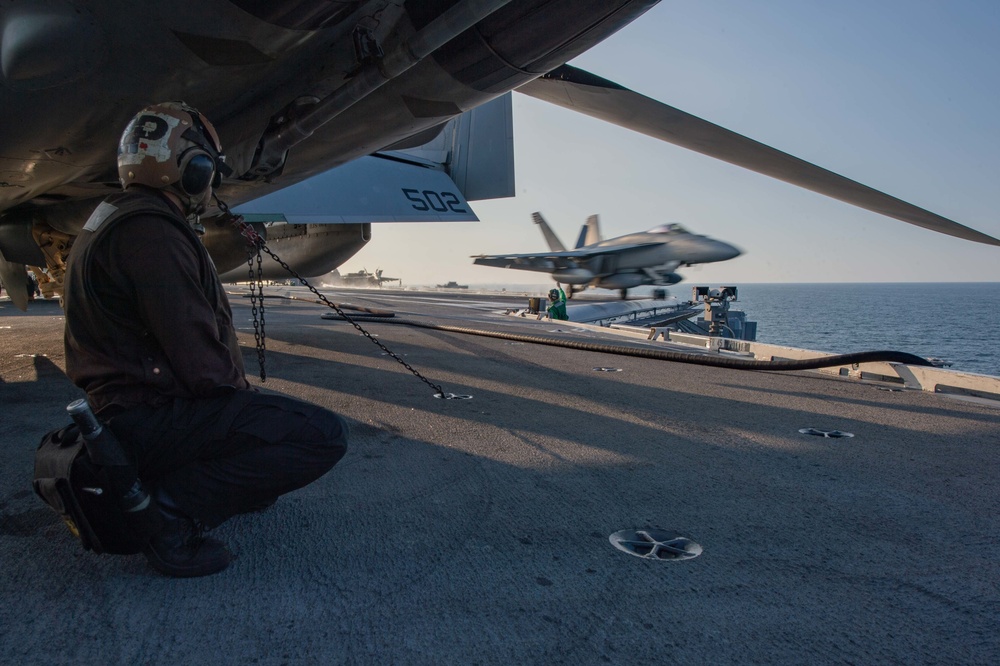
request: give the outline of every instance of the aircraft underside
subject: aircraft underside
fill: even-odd
[[[272,225],[263,230],[268,247],[302,277],[313,277],[327,274],[341,265],[360,250],[371,238],[371,225],[367,223],[357,224],[323,225]],[[228,243],[223,247],[219,247],[216,254],[224,258],[224,263],[217,266],[222,282],[236,282],[249,280],[247,254],[239,245]],[[265,253],[260,264],[262,278],[268,280],[279,280],[291,277],[288,271]],[[211,251],[213,247],[209,242],[205,242]],[[254,276],[257,264],[254,260]]]
[[[56,0],[0,8],[3,36],[0,144],[0,279],[9,284],[29,265],[50,276],[55,294],[61,289],[61,272],[71,241],[101,198],[118,189],[114,153],[122,127],[137,110],[154,100],[182,100],[198,108],[217,125],[233,176],[222,183],[218,196],[234,207],[379,150],[422,145],[440,125],[541,75],[593,46],[644,12],[656,0],[581,0],[568,13],[562,3],[545,0],[424,0],[420,2],[299,0],[293,3],[262,3],[251,0],[190,0],[139,3],[97,0]],[[353,233],[326,232],[325,241],[295,251],[304,270],[321,255],[341,256],[357,241],[356,234],[341,247],[334,238]],[[41,228],[65,235],[54,256],[48,256],[34,239]],[[202,222],[211,227],[214,210]]]

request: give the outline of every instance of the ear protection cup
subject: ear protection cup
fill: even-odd
[[[203,193],[210,187],[214,187],[221,181],[221,177],[216,168],[216,162],[213,156],[201,148],[193,147],[184,152],[180,157],[178,165],[181,176],[178,185],[183,192],[190,196],[197,196]]]

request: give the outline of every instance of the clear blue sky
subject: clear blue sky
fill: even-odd
[[[586,70],[988,234],[1000,238],[1000,1],[928,1],[710,0],[705,2],[664,0],[641,18],[571,63]],[[515,198],[472,203],[482,223],[375,225],[370,245],[340,268],[344,271],[381,268],[411,285],[441,282],[544,284],[548,279],[538,274],[471,265],[470,254],[542,251],[546,247],[529,214],[540,210],[565,243],[572,243],[587,215],[599,213],[605,238],[672,222],[737,245],[746,253],[733,261],[684,269],[685,283],[1000,281],[1000,249],[948,237],[869,212],[515,93],[513,104],[517,193]]]

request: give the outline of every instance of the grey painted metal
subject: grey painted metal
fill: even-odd
[[[515,175],[513,133],[512,94],[508,93],[470,110],[447,122],[439,134],[429,141],[416,147],[399,150],[381,151],[381,154],[412,160],[419,160],[433,168],[443,169],[454,181],[460,192],[469,200],[480,200],[515,196]]]
[[[510,2],[510,0],[462,0],[451,7],[380,60],[363,64],[359,71],[342,86],[304,111],[301,115],[280,126],[275,133],[263,137],[258,155],[251,169],[255,175],[264,176],[271,174],[283,164],[288,150],[308,138],[321,127],[395,78],[401,75],[442,46]]]
[[[598,118],[656,138],[896,219],[941,233],[988,245],[1000,245],[1000,240],[788,154],[584,71],[566,65],[519,88],[524,94]]]

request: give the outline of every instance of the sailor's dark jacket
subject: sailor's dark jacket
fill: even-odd
[[[97,208],[74,243],[68,261],[64,293],[66,370],[73,383],[85,390],[95,411],[114,405],[128,408],[141,404],[164,405],[174,397],[207,397],[236,389],[248,389],[229,304],[209,254],[190,226],[158,192],[133,188],[126,192],[110,196]]]

